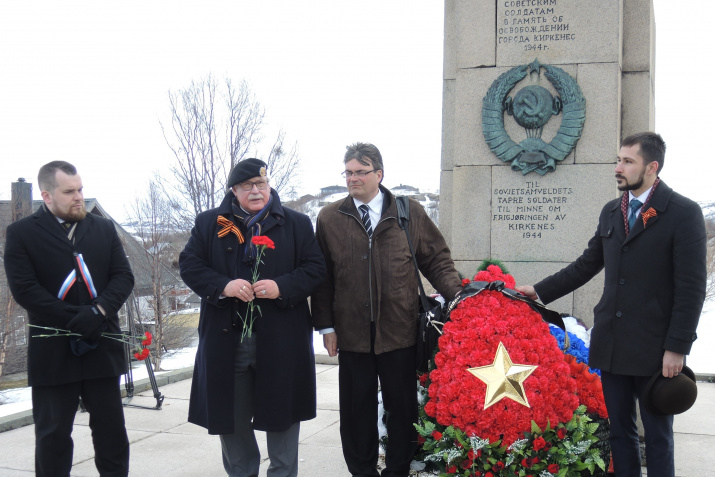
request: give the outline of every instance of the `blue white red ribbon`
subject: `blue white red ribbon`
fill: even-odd
[[[83,258],[82,254],[78,254],[76,257],[78,268],[87,287],[91,299],[96,298],[97,294],[90,272]],[[59,299],[64,300],[69,290],[74,284],[77,278],[75,268],[68,275],[64,281],[59,291],[58,296]]]

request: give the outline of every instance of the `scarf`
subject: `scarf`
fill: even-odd
[[[264,226],[269,216],[273,202],[273,195],[271,194],[265,206],[260,211],[255,214],[251,214],[242,209],[235,198],[232,202],[232,211],[235,218],[239,224],[242,224],[246,231],[245,249],[243,258],[243,262],[247,264],[253,264],[257,255],[257,246],[252,243],[252,237],[261,235]],[[239,238],[239,243],[242,243]]]
[[[630,234],[628,219],[629,197],[629,191],[625,191],[622,197],[621,204],[621,210],[623,214],[626,236]],[[653,194],[657,187],[660,182],[659,176],[655,181],[652,187],[650,192],[647,197],[645,202],[642,206],[641,211],[641,215],[648,211],[649,203]],[[648,216],[655,215],[654,212]],[[644,226],[645,228],[645,221]]]

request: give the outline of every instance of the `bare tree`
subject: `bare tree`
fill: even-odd
[[[172,217],[173,210],[155,181],[151,181],[146,197],[136,199],[127,214],[134,226],[134,231],[141,243],[144,253],[144,259],[133,265],[140,285],[148,297],[148,302],[154,323],[154,342],[151,353],[155,369],[160,370],[163,351],[186,343],[167,342],[166,317],[173,310],[170,301],[171,294],[182,284],[173,265],[174,261],[172,241],[175,236]],[[139,321],[145,321],[146,317],[142,315],[142,306],[136,306]],[[176,341],[176,333],[170,333],[173,337]]]
[[[164,180],[162,185],[173,199],[171,205],[177,218],[181,219],[183,227],[189,228],[198,213],[217,206],[225,194],[227,177],[232,167],[250,154],[260,158],[258,149],[263,139],[262,132],[266,113],[244,80],[236,88],[228,77],[221,88],[215,78],[210,75],[204,79],[192,82],[190,86],[177,92],[169,92],[171,123],[166,126],[160,122],[165,140],[173,153],[175,160],[171,168],[172,181]],[[268,155],[267,164],[273,187],[279,192],[291,193],[299,162],[296,146],[286,152],[284,145],[285,133],[280,131]]]
[[[285,134],[281,129],[272,147],[266,162],[270,176],[271,187],[280,193],[286,199],[296,198],[296,190],[294,178],[299,168],[300,159],[298,153],[297,144],[295,144],[287,151],[284,146]]]

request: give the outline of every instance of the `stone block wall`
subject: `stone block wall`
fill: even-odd
[[[531,284],[560,269],[578,257],[594,233],[602,206],[618,195],[613,170],[621,137],[654,128],[654,60],[655,24],[651,0],[445,0],[445,32],[440,226],[449,244],[460,272],[471,276],[482,259],[495,258],[504,262],[520,284]],[[551,173],[522,175],[492,153],[482,134],[482,101],[489,87],[501,74],[517,66],[531,64],[536,58],[540,64],[558,66],[576,80],[586,101],[586,118],[581,137],[573,151]],[[557,311],[571,313],[589,323],[603,285],[601,274],[587,285],[550,305]],[[505,113],[504,129],[516,144],[526,138],[526,131]],[[556,115],[544,126],[541,138],[548,143],[557,134],[562,114]],[[559,93],[542,73],[537,82],[555,96]],[[509,93],[511,97],[534,78],[526,77]]]

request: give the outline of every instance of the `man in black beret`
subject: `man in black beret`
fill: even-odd
[[[266,431],[270,464],[268,475],[278,477],[296,477],[298,465],[298,442],[300,422],[316,417],[315,363],[312,342],[312,321],[307,298],[323,279],[325,272],[324,259],[315,239],[310,219],[305,215],[282,206],[278,194],[269,187],[266,163],[252,157],[239,162],[230,173],[228,183],[230,189],[219,207],[197,215],[190,239],[180,257],[180,272],[183,280],[202,300],[199,328],[199,340],[190,399],[189,421],[208,429],[209,434],[220,434],[224,467],[229,476],[258,476],[261,458],[253,429]]]

